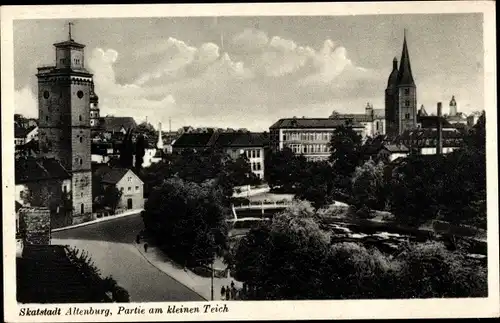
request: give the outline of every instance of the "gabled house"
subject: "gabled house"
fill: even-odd
[[[38,133],[38,126],[31,126],[27,128],[21,127],[16,124],[14,125],[15,141],[15,145],[16,147],[21,146],[35,139],[37,139]]]
[[[122,195],[119,203],[117,209],[122,211],[127,210],[144,208],[144,196],[143,189],[144,183],[132,170],[124,168],[112,168],[102,176],[101,182],[104,187],[105,188],[111,185],[115,187],[122,192]]]

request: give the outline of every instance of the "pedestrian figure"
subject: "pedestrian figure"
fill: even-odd
[[[223,285],[221,288],[221,300],[225,300],[226,292],[225,288]]]
[[[138,234],[136,238],[136,243],[139,244],[140,244],[140,235]]]
[[[147,254],[148,245],[146,242],[144,245],[144,249]]]
[[[234,300],[236,299],[236,295],[237,291],[234,285],[231,288],[231,299]]]
[[[230,295],[231,297],[230,293],[230,289],[229,286],[226,286],[226,300],[230,300]]]

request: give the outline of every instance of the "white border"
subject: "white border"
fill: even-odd
[[[496,82],[495,3],[491,1],[445,1],[441,2],[343,3],[268,4],[176,5],[103,5],[71,6],[29,6],[1,7],[2,110],[2,174],[3,196],[4,296],[5,322],[28,322],[109,321],[144,321],[148,320],[197,321],[207,320],[322,319],[410,318],[481,317],[495,317],[500,315],[498,240],[498,200],[496,126],[497,115]],[[228,302],[229,313],[182,315],[166,314],[161,316],[143,315],[111,316],[107,318],[102,316],[18,317],[19,307],[15,300],[15,272],[14,203],[9,202],[14,195],[14,161],[12,116],[14,112],[13,19],[57,19],[131,17],[196,16],[231,16],[328,15],[466,13],[479,12],[484,14],[485,82],[485,108],[487,112],[487,136],[488,238],[489,298],[479,299],[381,300],[311,301],[249,302]],[[168,303],[130,303],[129,307],[136,305],[148,308],[160,306],[166,308]],[[106,308],[117,309],[117,304],[98,305],[92,303],[93,308]],[[189,306],[208,304],[187,302],[170,304]],[[35,308],[57,307],[53,306],[29,306]],[[60,307],[65,309],[71,306],[65,305]],[[82,309],[90,304],[83,304]]]

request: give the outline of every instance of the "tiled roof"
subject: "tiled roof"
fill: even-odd
[[[365,114],[339,114],[331,117],[332,119],[347,120],[353,120],[359,122],[371,122],[374,120],[374,116]]]
[[[215,142],[215,145],[222,147],[260,147],[265,145],[267,140],[263,133],[250,133],[252,132],[241,133],[235,132],[237,133],[222,133],[218,134],[218,137]]]
[[[85,283],[83,278],[76,267],[72,264],[66,255],[64,247],[57,245],[25,245],[23,251],[22,257],[16,259],[17,300],[21,303],[82,303],[92,301],[92,289]]]
[[[342,125],[346,125],[347,120],[343,119],[321,118],[288,118],[286,119],[280,119],[270,127],[270,129],[289,128],[322,128],[329,129],[338,127]],[[352,128],[363,128],[365,127],[355,120],[352,120]]]
[[[111,184],[115,184],[119,182],[129,170],[130,169],[122,168],[111,168],[111,170],[105,174],[104,175],[102,179],[103,184],[104,183]]]
[[[422,116],[417,116],[417,122],[419,122],[420,123],[422,128],[436,128],[437,126],[438,118],[437,116],[421,115]],[[453,126],[449,123],[445,117],[441,117],[441,120],[443,128],[453,128]]]
[[[403,153],[409,152],[409,148],[404,145],[389,144],[385,144],[381,147],[389,151],[389,152],[394,153],[402,152]]]
[[[104,130],[108,132],[118,132],[120,131],[122,127],[127,130],[128,129],[135,129],[137,125],[136,124],[135,120],[131,117],[116,117],[106,116],[108,117],[103,117],[99,119],[99,127]]]
[[[67,170],[63,167],[59,161],[53,158],[37,158],[27,157],[25,158],[20,158],[15,161],[15,180],[16,184],[55,179],[70,179],[71,177]]]
[[[177,139],[173,145],[174,148],[187,147],[204,147],[208,146],[208,144],[213,134],[214,133],[184,133]]]
[[[26,138],[26,137],[30,131],[34,129],[36,127],[25,128],[20,126],[16,124],[14,124],[14,130],[15,138]]]

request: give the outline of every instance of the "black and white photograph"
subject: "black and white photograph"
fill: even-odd
[[[454,2],[443,3],[287,4],[68,6],[2,7],[2,149],[4,248],[5,320],[10,322],[190,320],[423,317],[486,317],[499,316],[496,64],[494,2]]]

